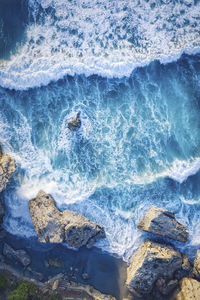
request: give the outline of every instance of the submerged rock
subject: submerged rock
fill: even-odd
[[[31,262],[31,260],[28,254],[27,254],[25,250],[15,250],[10,246],[8,244],[4,243],[3,252],[4,256],[8,257],[7,258],[19,261],[24,267],[28,266]]]
[[[142,230],[152,233],[160,235],[164,237],[183,242],[186,242],[188,238],[188,232],[186,228],[175,219],[174,213],[171,212],[165,209],[162,209],[152,206],[145,214],[143,218],[137,227]]]
[[[76,212],[68,210],[61,212],[56,208],[55,203],[52,197],[44,192],[40,191],[37,196],[37,198],[29,201],[29,205],[30,213],[39,241],[44,243],[47,242],[54,243],[58,243],[67,242],[71,247],[78,248],[85,246],[89,248],[99,239],[105,237],[105,232],[102,226],[92,222],[82,215]]]
[[[174,298],[176,300],[188,300],[190,299],[195,300],[199,300],[200,298],[200,282],[197,281],[197,280],[190,278],[183,278],[181,285],[181,288],[179,292]]]
[[[9,156],[5,154],[2,153],[2,150],[0,146],[0,193],[4,188],[5,190],[6,185],[10,179],[15,170],[15,160]]]
[[[179,251],[177,251],[172,247],[167,245],[163,245],[150,241],[146,241],[136,252],[131,259],[131,263],[127,270],[127,279],[126,283],[130,291],[142,294],[150,293],[152,291],[154,284],[159,278],[163,277],[168,279],[168,280],[172,279],[173,274],[176,270],[181,269],[182,263],[182,257]]]
[[[75,119],[71,121],[68,122],[68,127],[71,131],[75,131],[79,129],[81,126],[80,112],[78,112]]]

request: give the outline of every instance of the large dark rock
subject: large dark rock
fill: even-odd
[[[130,265],[127,270],[127,279],[126,283],[128,287],[131,292],[135,292],[141,294],[146,294],[151,292],[153,288],[155,282],[161,277],[166,278],[169,280],[173,278],[173,275],[176,270],[181,269],[182,263],[182,257],[179,251],[177,251],[172,247],[167,245],[163,245],[150,241],[146,241],[136,252],[132,257]]]
[[[145,214],[138,226],[139,229],[152,233],[157,234],[164,237],[183,242],[186,242],[188,238],[188,232],[186,228],[183,225],[176,221],[174,214],[165,209],[162,209],[152,206]]]
[[[15,250],[9,245],[5,243],[4,244],[3,251],[3,255],[10,259],[15,260],[16,260],[21,263],[24,267],[28,266],[31,262],[31,260],[29,256],[26,252],[25,250]]]
[[[79,129],[81,126],[80,112],[78,112],[75,119],[71,121],[68,122],[68,127],[71,131],[75,131]]]
[[[173,299],[176,300],[199,300],[200,298],[200,282],[197,281],[197,280],[190,278],[183,278],[181,285],[181,288],[179,292]]]
[[[15,170],[15,160],[9,156],[2,153],[2,150],[0,146],[0,193],[4,188],[5,190],[6,185],[10,179]]]
[[[99,239],[105,237],[105,232],[102,226],[92,222],[82,215],[76,212],[68,210],[61,212],[56,208],[55,203],[52,197],[44,192],[40,191],[37,196],[37,198],[29,201],[29,205],[30,213],[38,238],[40,242],[60,243],[67,242],[71,247],[78,248],[82,246],[85,246],[89,248]]]

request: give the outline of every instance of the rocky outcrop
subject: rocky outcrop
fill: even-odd
[[[167,245],[163,245],[150,241],[146,241],[136,252],[132,257],[130,265],[127,270],[127,279],[126,283],[128,287],[131,292],[135,292],[141,294],[145,294],[150,293],[153,288],[154,284],[159,278],[163,277],[169,280],[173,277],[174,272],[179,269],[181,269],[182,263],[182,258],[181,254],[172,247]]]
[[[200,298],[200,282],[197,281],[197,280],[190,278],[183,278],[181,285],[181,288],[179,292],[174,298],[176,300],[188,300],[190,299],[195,300],[199,300]]]
[[[19,249],[21,250],[15,250],[10,246],[8,244],[4,243],[3,252],[4,256],[5,256],[10,259],[15,260],[16,260],[21,263],[24,267],[28,266],[31,262],[31,260],[29,256],[26,252],[26,251]]]
[[[164,237],[183,242],[186,242],[188,238],[188,232],[186,228],[183,225],[176,221],[175,217],[173,213],[165,209],[162,209],[152,206],[145,214],[143,218],[137,227],[142,230],[152,233],[157,234]]]
[[[78,248],[85,246],[89,248],[99,239],[105,237],[105,233],[103,227],[97,224],[90,221],[85,217],[79,213],[68,210],[61,212],[56,208],[53,198],[48,194],[42,191],[40,191],[37,196],[37,198],[29,201],[29,205],[30,213],[38,238],[40,242],[60,243],[67,242],[71,247]]]
[[[49,289],[51,289],[59,294],[67,294],[70,299],[81,299],[102,300],[116,300],[116,298],[110,295],[104,294],[93,288],[92,286],[74,282],[73,281],[69,281],[67,277],[63,276],[65,275],[61,273],[54,277],[49,280],[46,284],[47,285]]]
[[[79,129],[81,126],[80,112],[78,112],[75,119],[71,121],[68,122],[68,127],[71,131],[75,131]]]
[[[15,160],[9,156],[2,153],[1,146],[0,149],[0,193],[4,188],[5,190],[6,185],[10,179],[15,170]]]
[[[200,278],[200,250],[197,250],[194,262],[193,273],[195,277],[199,280]]]

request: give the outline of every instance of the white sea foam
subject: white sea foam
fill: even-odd
[[[130,1],[126,0],[114,1],[104,1],[82,0],[65,2],[65,0],[29,0],[31,10],[33,15],[40,14],[40,20],[27,26],[27,41],[19,48],[17,53],[11,57],[9,61],[0,61],[0,85],[11,89],[22,90],[48,84],[51,81],[55,81],[66,75],[83,74],[87,76],[93,74],[109,77],[118,77],[129,76],[135,67],[146,65],[156,58],[164,63],[178,59],[184,51],[189,54],[199,52],[200,46],[199,17],[200,13],[200,3],[195,4],[187,1],[178,2],[170,1],[166,3],[162,1]],[[44,9],[53,8],[55,12],[47,13],[39,11],[39,2]]]
[[[200,158],[197,158],[192,160],[186,161],[175,160],[171,168],[170,169],[169,174],[168,176],[173,179],[179,182],[180,183],[184,182],[188,177],[193,175],[197,173],[200,169]]]

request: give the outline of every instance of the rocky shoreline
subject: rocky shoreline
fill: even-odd
[[[95,285],[90,277],[90,273],[71,266],[67,274],[59,258],[55,256],[44,261],[46,273],[49,268],[58,269],[54,274],[49,271],[48,279],[44,278],[44,274],[38,271],[41,267],[32,269],[31,264],[35,257],[22,247],[13,247],[10,242],[14,238],[3,229],[2,224],[5,212],[1,192],[0,211],[0,239],[1,243],[0,266],[0,272],[8,282],[14,280],[19,284],[24,281],[33,283],[41,297],[37,299],[45,299],[52,296],[56,299],[94,299],[115,300],[114,296],[118,299],[145,299],[160,300],[170,299],[175,300],[200,299],[200,250],[197,251],[194,263],[190,262],[187,256],[176,249],[169,243],[168,239],[176,240],[183,243],[187,241],[189,233],[185,227],[177,221],[174,214],[168,210],[152,206],[145,214],[138,225],[139,229],[147,232],[156,237],[145,241],[133,255],[127,268],[127,277],[125,273],[126,263],[116,268],[110,277],[110,284],[114,282],[112,287],[105,289],[105,293],[101,293],[90,285]],[[67,210],[60,212],[56,207],[53,198],[43,191],[39,191],[37,197],[29,202],[30,213],[38,239],[38,244],[53,245],[65,242],[72,247],[80,249],[75,255],[86,258],[89,252],[83,256],[83,252],[93,250],[80,250],[93,247],[97,240],[105,237],[104,228],[99,224],[95,224],[80,214]],[[0,150],[0,192],[3,191],[15,170],[15,161]],[[110,266],[108,262],[103,263],[99,254],[96,265],[100,259],[102,266],[106,266],[102,277],[106,277],[110,267],[118,263],[114,257]],[[0,287],[0,296],[4,294],[3,299],[10,299],[9,293],[13,292],[11,287],[7,286],[2,291]],[[115,291],[118,282],[122,291]],[[157,235],[162,237],[161,241],[156,240]],[[40,252],[39,257],[39,262],[43,259]],[[60,253],[69,251],[59,249]],[[36,299],[33,294],[29,299]],[[89,268],[95,268],[95,264]]]

